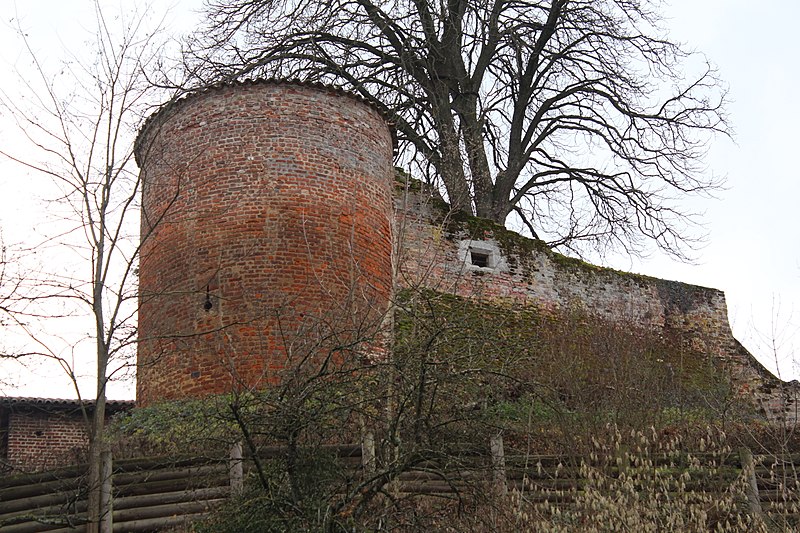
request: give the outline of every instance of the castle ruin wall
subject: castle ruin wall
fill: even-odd
[[[798,383],[784,383],[768,372],[731,335],[724,293],[718,290],[607,269],[557,254],[541,243],[479,219],[459,220],[440,199],[425,193],[417,185],[393,194],[392,135],[381,113],[349,93],[311,84],[267,80],[218,86],[198,92],[169,105],[148,120],[137,141],[136,153],[143,177],[143,199],[137,399],[140,404],[274,385],[281,370],[290,367],[292,354],[307,352],[314,324],[333,324],[364,336],[364,323],[372,323],[373,333],[382,326],[394,288],[419,287],[507,305],[535,306],[556,315],[575,308],[608,321],[679,333],[692,350],[721,363],[738,391],[753,396],[770,419],[796,421]]]
[[[766,370],[734,337],[729,324],[725,294],[719,290],[603,268],[555,253],[538,241],[528,239],[506,229],[477,219],[456,221],[464,216],[447,213],[447,206],[438,198],[420,191],[418,186],[397,193],[395,222],[398,242],[398,284],[403,287],[423,287],[468,298],[510,305],[532,306],[557,314],[575,308],[608,321],[677,332],[693,351],[714,358],[730,376],[734,388],[743,395],[752,396],[769,419],[797,423],[800,389],[797,382],[785,383]]]

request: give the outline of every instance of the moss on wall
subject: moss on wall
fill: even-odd
[[[472,306],[515,304],[514,313],[521,313],[519,303],[557,314],[559,318],[537,325],[539,336],[524,339],[517,331],[494,343],[501,346],[514,337],[520,354],[533,346],[542,347],[532,356],[568,359],[575,353],[588,353],[596,362],[615,351],[628,354],[634,345],[640,353],[650,344],[654,356],[631,358],[631,365],[638,361],[654,375],[686,384],[680,391],[683,396],[732,389],[725,379],[734,380],[736,391],[756,390],[755,403],[777,405],[779,398],[763,385],[779,382],[744,350],[738,349],[729,327],[724,294],[718,290],[598,266],[555,252],[542,241],[525,237],[491,221],[453,212],[435,191],[403,174],[401,180],[410,194],[403,206],[411,216],[413,244],[407,250],[409,259],[400,265],[407,283],[446,289],[469,300]],[[492,241],[504,258],[495,270],[465,268],[464,240]],[[490,324],[462,316],[451,320],[462,320],[476,331],[488,330],[485,337],[497,336]],[[462,346],[462,350],[493,350],[491,342]],[[556,364],[547,372],[540,372],[537,379],[561,374]],[[599,339],[615,337],[615,341],[608,340],[606,348],[598,348]],[[595,339],[590,342],[576,340],[576,333]],[[576,363],[575,376],[581,376],[585,366]],[[479,315],[492,316],[497,312],[481,308]],[[559,321],[570,325],[560,331],[553,324]],[[768,407],[773,410],[789,411],[784,407]],[[636,338],[625,340],[629,330]],[[509,357],[507,351],[495,357]],[[598,369],[602,375],[603,366],[597,363]],[[725,371],[719,372],[716,366],[723,366]]]
[[[535,423],[541,426],[568,421],[576,430],[610,422],[632,427],[675,423],[677,414],[686,413],[696,420],[700,412],[709,420],[728,410],[735,401],[728,381],[712,360],[699,354],[677,334],[648,330],[633,324],[606,321],[577,309],[546,311],[533,306],[508,306],[466,299],[425,289],[400,291],[396,321],[396,357],[413,359],[423,353],[432,375],[446,368],[450,383],[440,385],[440,393],[463,404],[479,403],[484,407],[474,414],[473,422],[499,426],[519,435],[531,431],[519,425],[532,422],[520,413],[536,414]],[[451,376],[468,376],[461,382]]]

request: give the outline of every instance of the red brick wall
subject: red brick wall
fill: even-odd
[[[12,411],[9,416],[7,458],[12,466],[26,471],[39,470],[67,465],[85,461],[88,442],[84,423],[80,413],[68,414],[33,411]]]
[[[371,341],[386,309],[392,288],[392,140],[389,128],[376,110],[351,96],[329,89],[299,84],[257,82],[210,89],[173,104],[151,119],[137,142],[137,156],[144,178],[140,294],[137,400],[142,404],[268,384],[277,380],[281,370],[316,350],[324,354],[327,348],[315,345],[333,323],[344,336],[336,341],[343,345],[353,339]],[[208,298],[212,309],[203,308]]]

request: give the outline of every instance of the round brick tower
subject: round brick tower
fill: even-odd
[[[380,346],[380,329],[392,289],[392,134],[380,113],[353,95],[319,85],[265,80],[220,86],[197,92],[164,108],[149,119],[136,142],[136,155],[143,181],[137,400],[142,405],[170,399],[193,397],[273,384],[287,371],[358,356]]]

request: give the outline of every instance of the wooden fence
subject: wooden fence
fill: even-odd
[[[115,461],[112,470],[112,512],[104,530],[116,532],[141,532],[181,526],[204,516],[224,501],[243,484],[250,460],[242,458],[240,447],[234,447],[230,457],[220,459],[186,458],[155,458]],[[529,501],[568,506],[579,498],[587,484],[584,458],[504,453],[502,438],[494,437],[489,444],[488,453],[473,455],[459,462],[458,468],[427,462],[400,474],[393,485],[393,490],[415,495],[463,493],[468,486],[493,487],[500,495],[513,490]],[[685,490],[711,494],[727,491],[735,481],[745,486],[746,499],[741,502],[741,512],[762,513],[767,517],[779,513],[783,522],[798,523],[799,513],[786,504],[797,500],[797,479],[793,466],[800,463],[800,456],[753,456],[748,450],[721,457],[693,456],[697,464],[682,463],[689,455],[653,457],[650,468],[686,473]],[[85,530],[86,494],[86,465],[41,473],[0,478],[0,533],[79,532]],[[354,477],[381,467],[376,458],[373,439],[366,438],[363,445],[323,446]],[[618,477],[637,468],[622,453],[616,457],[593,459],[607,477]],[[284,447],[264,448],[258,456],[267,460],[285,455]],[[714,468],[700,467],[705,462]]]
[[[112,512],[104,530],[119,533],[152,531],[185,525],[204,516],[229,497],[231,492],[242,486],[247,462],[241,457],[241,447],[235,445],[229,458],[150,458],[115,461],[111,469]],[[10,476],[0,480],[0,532],[5,533],[78,533],[85,530],[87,499],[87,465],[82,465],[42,473]],[[334,455],[348,468],[359,469],[361,458],[361,447],[357,445],[322,446],[325,451]],[[265,459],[280,457],[286,450],[277,446],[262,449],[260,456]]]
[[[229,468],[227,462],[202,459],[175,460],[171,459],[144,459],[115,462],[113,469],[113,532],[149,531],[183,524],[206,513],[230,495]],[[80,468],[64,469],[33,475],[17,476],[0,481],[0,529],[3,533],[64,532],[78,532],[84,530],[86,506],[86,466]]]

